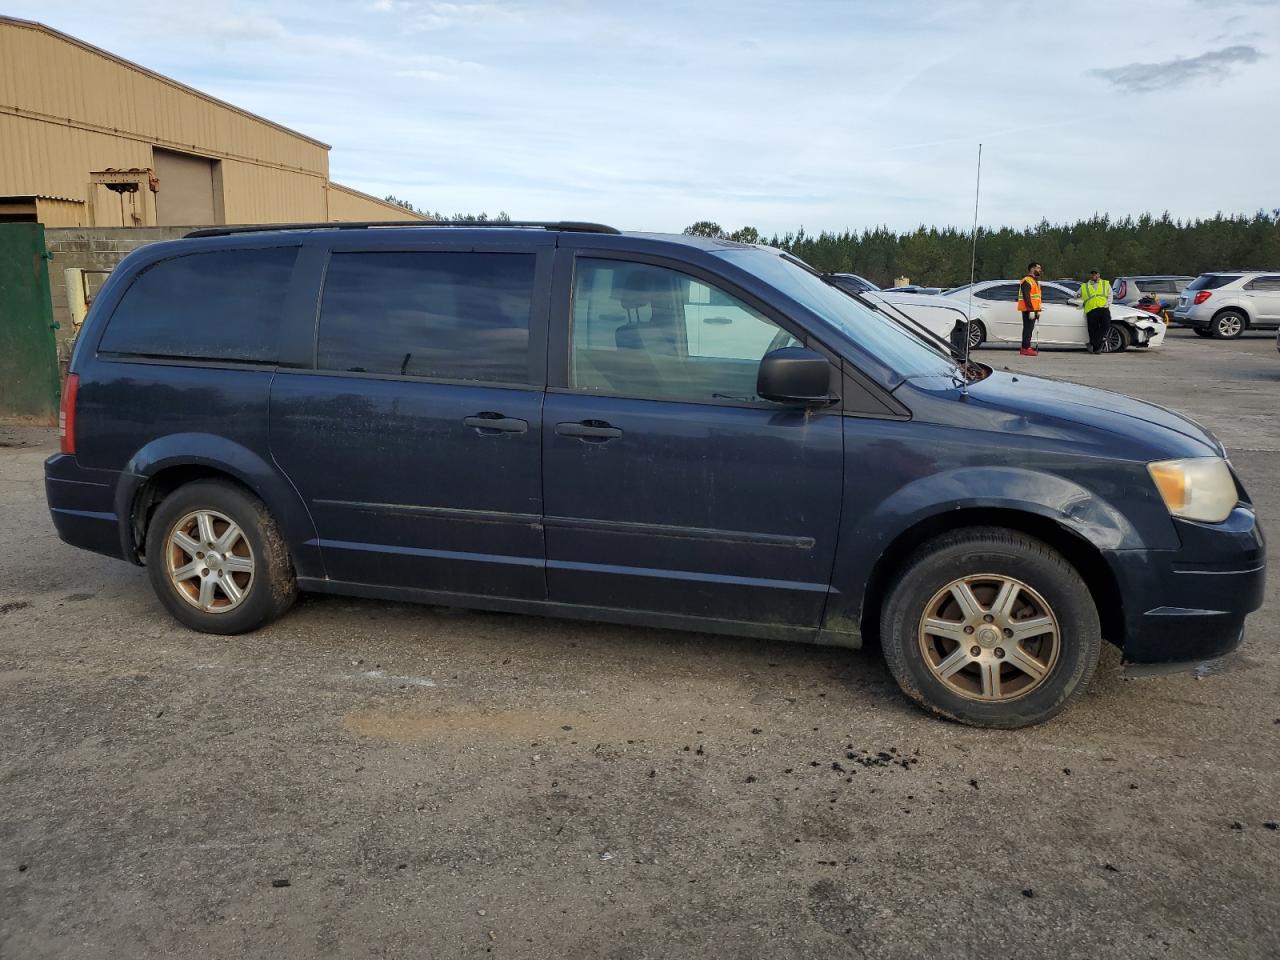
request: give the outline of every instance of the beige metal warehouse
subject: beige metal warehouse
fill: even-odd
[[[135,227],[172,225],[422,219],[414,213],[329,180],[329,146],[38,23],[0,16],[0,222],[39,221],[50,227]]]

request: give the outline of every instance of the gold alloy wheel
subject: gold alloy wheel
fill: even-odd
[[[937,592],[927,604],[919,626],[919,643],[925,662],[932,674],[953,692],[972,700],[990,702],[1014,700],[1023,697],[1041,685],[1056,664],[1061,645],[1059,624],[1049,604],[1034,589],[1014,578],[997,574],[977,574],[952,581]]]
[[[166,560],[169,578],[177,593],[202,612],[220,614],[238,608],[249,593],[255,572],[255,561],[251,547],[241,528],[224,514],[209,510],[198,510],[185,515],[172,526],[167,541]]]

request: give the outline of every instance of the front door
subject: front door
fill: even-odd
[[[817,628],[829,586],[841,504],[843,447],[840,409],[819,412],[769,403],[755,394],[757,368],[765,352],[799,342],[789,331],[713,278],[648,259],[561,249],[552,326],[552,375],[544,412],[544,486],[548,591],[551,601],[733,621]]]
[[[281,369],[272,384],[270,433],[273,456],[305,500],[313,516],[328,577],[332,580],[425,590],[542,600],[545,596],[541,485],[541,442],[545,333],[552,246],[539,251],[468,248],[389,249],[386,237],[337,240],[327,262],[319,313],[314,369]]]
[[[1037,327],[1040,342],[1063,345],[1083,345],[1088,343],[1087,319],[1081,307],[1071,304],[1072,294],[1064,288],[1044,284],[1042,288],[1042,308],[1041,319]]]

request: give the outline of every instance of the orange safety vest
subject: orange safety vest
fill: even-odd
[[[1021,312],[1040,312],[1042,303],[1041,284],[1033,277],[1029,275],[1024,277],[1022,283],[1029,283],[1031,302],[1029,306],[1022,298],[1021,283],[1019,287],[1019,298],[1017,304],[1017,310]]]

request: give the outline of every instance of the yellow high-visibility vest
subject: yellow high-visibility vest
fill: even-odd
[[[1089,281],[1082,283],[1080,290],[1080,295],[1082,299],[1082,309],[1086,314],[1099,307],[1106,307],[1110,285],[1105,279],[1100,279],[1096,284]]]

